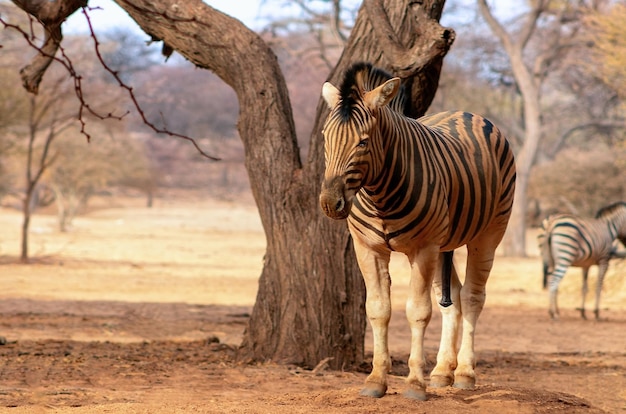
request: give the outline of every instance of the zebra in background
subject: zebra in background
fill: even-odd
[[[552,215],[542,221],[542,232],[538,237],[539,245],[542,256],[544,277],[543,282],[544,288],[549,287],[549,314],[554,319],[558,319],[559,311],[557,301],[558,287],[567,270],[570,266],[581,267],[583,276],[581,314],[582,318],[586,319],[585,308],[585,300],[588,289],[587,281],[589,268],[593,265],[598,265],[598,273],[594,313],[596,319],[599,319],[600,299],[604,278],[611,258],[616,256],[614,241],[618,240],[626,245],[626,202],[618,202],[602,208],[598,211],[594,219],[583,218],[569,214],[560,214]]]
[[[391,316],[389,263],[391,251],[403,252],[408,258],[411,268],[410,292],[405,309],[412,335],[405,397],[426,400],[425,363],[423,345],[425,330],[432,314],[431,285],[441,301],[439,308],[443,315],[441,341],[436,364],[430,376],[430,385],[436,387],[452,385],[462,388],[474,388],[475,382],[474,331],[485,300],[485,285],[492,267],[495,251],[504,234],[512,207],[516,176],[514,158],[510,145],[498,128],[481,116],[460,112],[446,112],[414,120],[400,113],[397,100],[405,99],[398,79],[367,64],[355,64],[347,71],[339,89],[327,82],[323,87],[322,94],[330,110],[323,129],[326,167],[320,195],[320,207],[329,218],[347,220],[359,266],[366,285],[366,312],[373,331],[374,349],[372,369],[360,394],[373,397],[382,397],[387,391],[387,376],[391,363],[388,347],[388,324]],[[465,281],[462,286],[452,261],[453,250],[465,245],[468,251]],[[462,333],[461,344],[457,353],[457,340]],[[447,289],[453,302],[445,297]]]

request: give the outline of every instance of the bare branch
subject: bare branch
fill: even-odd
[[[45,39],[52,39],[41,47],[35,45],[31,37],[19,26],[7,22],[0,15],[0,22],[7,28],[12,29],[22,34],[29,46],[38,51],[39,54],[30,65],[21,70],[23,79],[28,75],[29,82],[23,86],[31,93],[37,93],[38,86],[46,70],[52,61],[60,63],[67,71],[74,83],[75,94],[79,101],[78,120],[81,125],[80,131],[89,141],[91,137],[86,128],[86,124],[83,117],[85,111],[100,119],[113,119],[122,120],[129,112],[119,115],[111,113],[103,115],[91,107],[84,98],[82,87],[82,78],[75,69],[70,59],[61,45],[62,34],[60,24],[66,16],[55,26],[54,14],[50,13],[48,9],[34,7],[40,3],[25,1],[17,5],[29,13],[33,10],[44,27],[45,31],[56,29]],[[104,61],[99,49],[99,42],[93,29],[87,7],[82,7],[82,12],[86,17],[91,37],[93,38],[96,55],[103,68],[112,75],[120,87],[126,90],[134,106],[144,123],[157,133],[164,134],[189,141],[200,154],[209,159],[216,161],[220,158],[207,154],[193,138],[164,129],[160,129],[148,120],[131,87],[124,83],[117,72],[111,69]],[[72,8],[64,8],[66,1],[60,1],[59,9],[66,13]],[[67,0],[69,4],[83,4],[78,0]],[[57,51],[60,51],[62,58],[55,57]],[[185,21],[194,20],[193,19],[184,19]],[[19,0],[15,0],[16,5]],[[46,26],[45,22],[49,22]]]
[[[219,160],[219,158],[209,155],[200,148],[196,140],[185,135],[172,132],[167,129],[160,129],[147,119],[145,113],[137,100],[132,88],[122,81],[117,71],[115,71],[106,64],[100,52],[99,43],[92,26],[91,21],[86,9],[84,7],[82,11],[86,18],[91,36],[94,40],[94,49],[97,57],[104,69],[111,74],[118,83],[119,86],[127,91],[129,97],[145,125],[149,126],[153,131],[186,140],[192,143],[198,152],[205,157],[215,161]],[[83,105],[87,108],[89,108],[87,104]],[[110,113],[107,117],[113,117]],[[80,103],[84,103],[82,99]],[[80,130],[83,132],[84,128]]]
[[[543,12],[547,10],[550,0],[538,0],[534,8],[527,14],[525,23],[520,34],[517,42],[520,48],[523,50],[532,36],[537,26],[538,21]]]
[[[341,28],[342,23],[340,13],[341,15],[341,0],[333,0],[332,3],[333,7],[332,8],[333,11],[331,17],[331,26],[330,24],[331,29],[337,38],[344,44],[347,42],[347,37],[342,33]]]
[[[614,122],[605,122],[598,121],[594,122],[589,122],[576,125],[570,128],[561,135],[548,154],[551,158],[555,157],[557,153],[561,148],[566,140],[577,131],[581,131],[587,129],[609,130],[612,129],[626,129],[626,122],[622,122],[618,121]]]
[[[454,30],[440,26],[436,20],[430,19],[423,19],[422,24],[430,26],[422,28],[425,33],[430,33],[430,39],[426,42],[420,42],[409,48],[402,43],[392,27],[384,7],[384,2],[380,0],[363,0],[371,24],[384,51],[390,54],[389,62],[393,62],[394,72],[399,76],[405,78],[410,77],[421,71],[437,59],[441,59],[447,53],[455,38]]]
[[[510,53],[512,49],[513,44],[513,40],[509,34],[500,23],[493,15],[489,6],[487,5],[486,0],[478,0],[477,2],[480,11],[483,17],[492,31],[504,46],[505,50]]]

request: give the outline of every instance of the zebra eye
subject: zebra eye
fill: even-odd
[[[368,142],[368,139],[362,139],[357,145],[357,147],[363,148],[367,146]]]

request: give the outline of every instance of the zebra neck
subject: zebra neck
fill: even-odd
[[[361,193],[362,201],[372,210],[390,214],[399,214],[408,207],[415,204],[419,196],[432,192],[434,169],[432,162],[424,155],[431,152],[426,134],[416,131],[421,125],[415,121],[409,120],[403,117],[396,116],[391,118],[381,117],[380,131],[382,146],[376,149],[382,153],[373,158],[376,164],[370,170],[372,174],[364,185]]]
[[[608,228],[609,233],[612,239],[614,240],[619,237],[626,237],[626,214],[622,211],[615,214],[610,214],[606,216],[601,218],[601,220],[604,220]]]

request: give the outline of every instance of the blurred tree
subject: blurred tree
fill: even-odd
[[[600,142],[587,148],[568,148],[560,152],[553,162],[540,164],[535,167],[529,183],[528,198],[538,200],[542,203],[540,207],[543,215],[554,213],[570,213],[593,218],[598,209],[617,201],[622,201],[626,195],[626,186],[623,181],[624,173],[624,166],[619,167],[617,160],[624,157],[624,151],[618,151]],[[538,226],[544,217],[540,215],[533,224]]]
[[[159,166],[156,160],[151,158],[152,154],[147,141],[143,139],[125,140],[117,140],[111,143],[116,143],[114,156],[116,171],[110,175],[112,179],[110,183],[139,190],[146,195],[146,207],[152,207],[156,191],[160,183],[159,178]]]
[[[609,10],[602,11],[596,10],[586,15],[584,19],[591,47],[589,49],[591,60],[587,60],[586,68],[599,78],[612,89],[616,91],[622,99],[626,99],[626,38],[625,34],[626,14],[626,5],[617,1]]]
[[[359,2],[347,2],[339,0],[291,0],[291,4],[295,6],[299,12],[271,20],[263,32],[263,36],[280,57],[280,53],[287,53],[293,56],[304,56],[313,57],[317,64],[325,68],[324,72],[333,69],[347,41],[354,24],[358,12]],[[301,43],[305,34],[306,38],[305,43]]]
[[[7,168],[7,160],[10,155],[15,149],[16,142],[15,137],[19,132],[19,127],[25,125],[28,112],[28,98],[19,84],[19,78],[14,71],[7,68],[0,68],[0,199],[11,192],[13,184],[13,176],[10,168]]]
[[[142,106],[147,118],[160,128],[167,128],[189,136],[203,138],[207,137],[225,139],[237,138],[236,124],[239,111],[236,94],[215,75],[207,71],[196,70],[189,62],[180,62],[172,58],[167,66],[163,65],[154,66],[149,69],[136,74],[133,80],[133,89]],[[139,131],[146,127],[139,122],[134,125],[134,130]]]
[[[23,64],[24,46],[23,36],[18,33],[3,30],[0,34],[0,43],[2,47],[2,61],[0,65],[0,199],[12,191],[14,175],[12,169],[7,164],[7,159],[15,149],[15,136],[24,132],[24,126],[27,122],[29,103],[28,97],[20,86],[19,74],[15,72],[15,67]],[[0,15],[16,18],[24,13],[7,4],[0,3]]]
[[[23,216],[20,246],[20,260],[25,263],[29,261],[28,239],[32,215],[38,206],[45,206],[56,202],[60,231],[65,230],[80,207],[84,206],[93,191],[109,179],[116,159],[110,146],[94,144],[90,156],[86,138],[75,133],[80,129],[79,113],[80,109],[76,102],[76,89],[78,80],[71,82],[71,76],[58,65],[48,62],[44,65],[49,75],[43,80],[31,71],[26,88],[36,88],[37,94],[28,95],[20,85],[14,69],[0,68],[6,75],[1,78],[0,129],[2,138],[0,142],[1,162],[11,165],[10,172],[2,180],[3,185],[10,186],[12,194],[20,198]],[[102,67],[87,59],[79,59],[78,68],[88,74],[80,78],[90,83],[89,91],[80,90],[83,97],[96,100],[110,80],[103,75]],[[15,36],[20,32],[5,30],[1,35],[3,62],[12,65],[22,65],[29,56],[24,54],[23,46],[24,36]],[[112,112],[118,110],[120,92],[107,92],[105,99],[99,98],[98,102],[104,110]],[[85,45],[84,38],[69,37],[65,42],[65,46],[74,51],[77,56],[85,56],[83,52],[93,50]],[[8,16],[18,23],[28,22],[24,13],[16,13],[14,6],[6,10],[2,4],[2,17]],[[41,32],[36,25],[31,28],[31,37],[36,38]],[[92,154],[100,155],[102,151],[109,151],[99,159]],[[89,120],[96,125],[98,118]],[[131,152],[126,149],[125,154],[130,156]]]
[[[55,140],[54,146],[57,156],[55,161],[50,167],[42,184],[51,189],[56,207],[59,227],[60,232],[67,231],[76,215],[82,211],[87,205],[89,200],[96,192],[106,188],[113,184],[122,184],[139,189],[147,194],[148,201],[150,204],[154,190],[154,176],[149,168],[148,161],[139,144],[132,140],[117,140],[104,134],[100,135],[97,142],[87,144],[77,131],[68,131]]]
[[[102,45],[102,57],[107,63],[111,69],[118,73],[120,79],[126,82],[133,80],[136,75],[150,69],[156,65],[162,60],[157,47],[147,47],[146,42],[135,33],[128,28],[119,27],[115,27],[108,30],[100,40]],[[109,82],[114,81],[110,76],[106,77],[106,72],[98,70]]]
[[[486,0],[477,0],[480,12],[493,33],[502,45],[509,60],[514,82],[519,91],[522,102],[522,118],[523,142],[516,153],[517,179],[515,202],[504,245],[505,250],[509,255],[526,256],[526,221],[528,201],[527,192],[531,169],[534,164],[539,146],[544,134],[544,124],[546,120],[543,114],[542,99],[545,95],[545,82],[549,75],[559,67],[573,48],[580,45],[580,38],[578,34],[582,25],[581,18],[582,13],[592,7],[598,7],[598,1],[587,5],[583,2],[540,0],[530,2],[530,9],[524,16],[520,26],[506,27],[495,18]]]
[[[31,217],[34,210],[38,204],[49,204],[52,200],[42,200],[37,190],[43,176],[51,165],[56,161],[57,154],[52,151],[52,144],[55,139],[76,123],[76,113],[68,110],[68,93],[73,93],[63,87],[66,76],[46,81],[46,90],[37,96],[30,96],[29,101],[27,131],[26,135],[27,143],[25,150],[25,184],[22,209],[23,215],[21,247],[20,260],[24,263],[29,262],[28,239]]]

